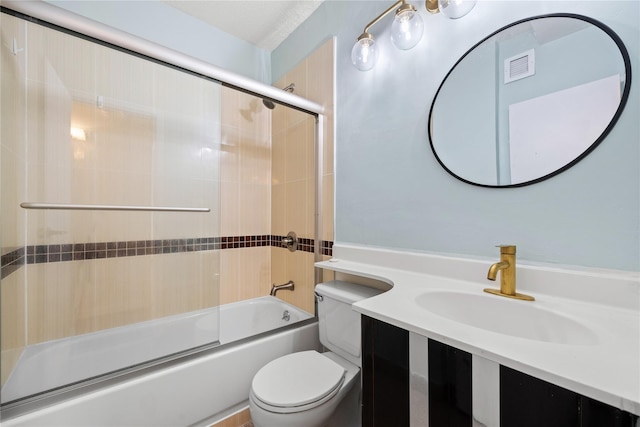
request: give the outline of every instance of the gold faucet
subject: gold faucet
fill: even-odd
[[[500,261],[491,265],[487,274],[487,279],[495,281],[499,271],[501,271],[501,282],[500,289],[487,288],[483,291],[493,294],[510,298],[529,301],[533,301],[534,297],[516,292],[516,246],[512,245],[500,245]]]

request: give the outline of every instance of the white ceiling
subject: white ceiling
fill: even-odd
[[[274,49],[310,15],[325,0],[172,0],[166,0],[164,3],[246,41],[260,48],[270,51]]]

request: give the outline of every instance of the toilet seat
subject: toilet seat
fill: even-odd
[[[256,404],[266,410],[273,412],[286,413],[299,412],[319,406],[336,395],[344,382],[346,371],[344,367],[314,350],[289,354],[274,360],[266,365],[254,376],[251,392]]]

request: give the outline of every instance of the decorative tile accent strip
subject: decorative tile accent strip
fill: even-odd
[[[24,247],[11,251],[4,255],[0,256],[1,276],[2,279],[14,272],[24,265],[25,261],[25,248]]]
[[[271,246],[271,235],[257,235],[255,236],[241,236],[225,237],[221,237],[221,247],[218,249],[228,249],[241,248],[252,247],[267,246]]]
[[[297,250],[314,253],[314,239],[301,238],[297,238],[298,242]],[[283,239],[279,238],[278,242],[279,242]],[[278,246],[280,246],[279,243]]]
[[[332,256],[333,241],[323,241],[325,240],[321,241],[321,254],[323,255]]]
[[[2,255],[0,263],[1,271],[1,278],[5,278],[26,264],[33,264],[109,258],[212,250],[267,246],[280,247],[282,239],[286,236],[268,235],[211,237],[198,238],[149,240],[64,244],[42,245],[31,245],[14,250]],[[314,253],[314,239],[298,238],[298,250]],[[321,254],[326,255],[332,255],[333,241],[321,241]]]

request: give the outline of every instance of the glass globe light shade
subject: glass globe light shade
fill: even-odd
[[[363,34],[358,40],[352,48],[351,57],[352,63],[361,71],[367,71],[373,68],[377,62],[378,54],[378,48],[375,41],[371,35],[367,34]]]
[[[438,7],[440,11],[446,16],[451,19],[456,19],[462,17],[471,11],[474,7],[478,0],[438,0]]]
[[[413,7],[412,9],[399,9],[391,26],[391,39],[394,45],[399,49],[405,50],[410,49],[417,45],[421,38],[423,33],[423,20]]]

